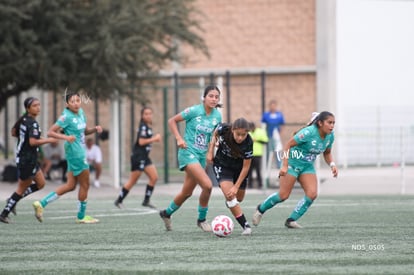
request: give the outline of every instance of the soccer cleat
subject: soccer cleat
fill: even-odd
[[[242,231],[241,235],[246,236],[250,236],[252,234],[252,230],[250,226],[251,225],[246,225],[244,228],[243,233]]]
[[[14,207],[9,211],[15,215],[17,215],[16,206],[15,204]],[[10,199],[11,198],[7,199],[6,203],[8,204],[8,203]]]
[[[285,226],[288,228],[295,229],[299,229],[303,227],[299,225],[296,221],[291,219],[287,219],[285,223]]]
[[[8,224],[12,223],[9,217],[0,215],[0,222],[7,223]]]
[[[167,215],[166,210],[161,210],[159,213],[161,218],[163,221],[165,225],[165,227],[167,231],[171,231],[172,230],[171,217],[172,216]]]
[[[120,203],[117,199],[114,203],[115,206],[120,209],[123,209],[124,207],[121,201]]]
[[[35,217],[37,218],[39,222],[42,222],[43,220],[43,208],[40,202],[39,201],[35,201],[33,204],[34,209],[35,213]]]
[[[201,220],[197,220],[197,226],[201,228],[204,232],[212,232],[212,229],[210,224],[209,223],[208,224],[206,220],[200,221]]]
[[[149,202],[151,201],[143,201],[142,206],[148,207],[154,209],[156,209],[156,205],[155,207],[154,205]]]
[[[260,222],[263,215],[264,214],[260,212],[259,207],[261,205],[258,205],[254,214],[253,213],[252,223],[253,225],[258,226]]]
[[[99,222],[99,220],[90,216],[86,216],[82,219],[76,219],[76,223],[81,224],[94,224]]]

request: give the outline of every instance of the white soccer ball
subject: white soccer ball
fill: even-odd
[[[219,237],[224,237],[228,236],[233,232],[234,226],[233,220],[229,217],[225,215],[217,215],[212,221],[211,226],[214,234]]]

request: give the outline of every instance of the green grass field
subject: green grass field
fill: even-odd
[[[124,201],[126,209],[120,210],[113,207],[113,199],[90,200],[88,207],[88,213],[100,219],[101,223],[93,225],[79,225],[74,222],[77,204],[75,200],[63,198],[46,207],[44,215],[45,221],[41,224],[34,218],[30,198],[21,201],[18,207],[18,215],[12,217],[14,224],[0,224],[1,239],[0,260],[0,274],[7,274],[414,274],[414,225],[413,218],[414,196],[321,196],[300,221],[303,229],[286,229],[283,224],[300,197],[294,194],[290,199],[266,213],[258,227],[254,227],[252,237],[241,236],[241,227],[235,222],[235,230],[229,238],[219,238],[210,233],[204,233],[195,225],[197,197],[191,197],[173,217],[173,231],[167,233],[157,211],[152,211],[140,206],[141,198],[130,196]],[[221,197],[212,196],[208,219],[220,214],[230,215]],[[241,206],[250,221],[255,207],[265,197],[258,195],[248,195]],[[167,206],[172,196],[154,197],[153,201],[159,208]]]

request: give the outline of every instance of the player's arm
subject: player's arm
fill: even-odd
[[[48,137],[50,138],[40,138],[38,139],[34,137],[30,137],[29,140],[30,145],[33,146],[40,146],[44,144],[49,143],[57,142],[58,140],[54,138]]]
[[[323,155],[326,163],[330,166],[332,173],[334,177],[337,177],[338,173],[338,170],[332,156],[331,152],[331,148],[327,148],[324,152]]]
[[[101,133],[103,129],[101,129],[103,128],[99,125],[96,126],[91,128],[86,127],[84,133],[86,134],[84,135],[89,135],[95,133]]]
[[[294,138],[295,137],[291,137],[285,145],[284,144],[283,150],[283,154],[282,166],[280,169],[279,173],[279,177],[281,176],[285,176],[287,172],[288,168],[288,162],[290,149],[298,144]]]
[[[218,136],[218,134],[217,129],[215,129],[212,135],[211,139],[209,143],[208,149],[206,157],[206,159],[208,163],[212,163],[213,162],[214,154],[214,150],[217,144]]]
[[[37,129],[30,127],[29,128],[29,144],[32,146],[40,146],[47,143],[57,142],[58,140],[54,138],[50,137],[46,138],[38,137],[37,135],[33,134],[34,132],[38,133],[38,129]]]
[[[74,136],[69,136],[62,133],[62,129],[59,125],[55,124],[48,129],[47,136],[50,137],[67,141],[71,143],[74,141],[75,141],[76,137]]]
[[[139,137],[138,142],[138,143],[140,146],[144,146],[150,144],[154,142],[160,142],[161,140],[161,136],[160,134],[156,134],[151,137],[152,138]]]
[[[168,125],[171,131],[175,137],[177,141],[177,146],[181,148],[186,148],[187,146],[185,142],[179,132],[178,127],[178,123],[183,121],[184,120],[181,114],[182,113],[179,113],[168,119]]]
[[[237,180],[234,185],[237,189],[238,190],[240,186],[241,185],[243,180],[247,177],[250,167],[252,159],[251,158],[249,159],[245,159],[243,160],[243,164],[242,169]]]

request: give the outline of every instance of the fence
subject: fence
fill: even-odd
[[[154,110],[154,133],[160,133],[164,137],[163,142],[154,144],[151,157],[155,165],[162,170],[161,175],[165,182],[169,182],[169,173],[177,168],[176,151],[176,140],[170,135],[166,120],[186,107],[201,102],[200,97],[206,84],[215,83],[222,87],[223,113],[223,121],[231,121],[241,116],[260,124],[261,116],[269,100],[277,99],[287,122],[282,134],[282,141],[286,142],[293,132],[302,126],[316,106],[314,82],[316,78],[312,73],[296,74],[276,74],[270,75],[262,74],[233,76],[229,74],[218,76],[211,75],[206,77],[180,77],[176,75],[172,78],[165,78],[158,81],[156,86],[133,87],[148,99],[148,103]],[[337,122],[334,150],[339,165],[347,166],[364,165],[385,165],[414,164],[414,123],[408,123],[402,127],[394,127],[389,124],[363,124],[358,120],[361,116],[359,110],[353,110],[352,114],[357,114],[353,121],[346,120],[343,127]],[[109,102],[93,101],[83,106],[88,116],[88,125],[100,124],[109,131],[109,140],[105,141],[98,140],[104,155],[104,168],[119,176],[129,172],[129,159],[133,143],[136,139],[136,130],[140,117],[139,111],[142,106],[138,103],[121,97],[118,102]],[[64,106],[63,98],[43,91],[30,91],[17,98],[9,99],[9,108],[0,112],[0,120],[4,123],[0,129],[0,144],[4,151],[8,149],[8,159],[13,159],[12,150],[15,140],[11,138],[4,138],[10,133],[9,129],[22,111],[22,102],[27,95],[38,96],[42,103],[42,112],[38,119],[44,133],[54,123]],[[115,163],[119,164],[119,172],[114,171]],[[110,144],[118,134],[117,144]],[[372,125],[365,128],[357,125]],[[184,122],[179,126],[183,130]],[[367,113],[373,111],[366,109]]]

